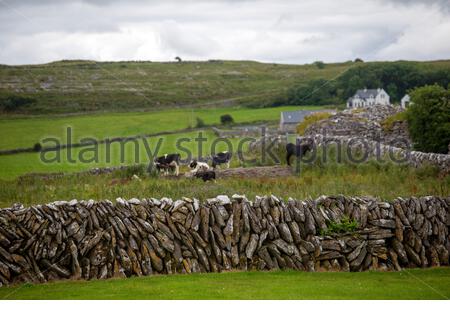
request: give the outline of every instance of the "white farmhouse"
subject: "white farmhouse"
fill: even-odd
[[[357,90],[356,94],[352,97],[347,100],[347,108],[368,107],[378,105],[390,105],[390,97],[384,89],[377,88],[379,89],[367,89]]]
[[[404,107],[404,109],[410,105],[410,97],[407,93],[401,100],[401,105],[403,109]]]

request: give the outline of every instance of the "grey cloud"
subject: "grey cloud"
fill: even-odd
[[[121,0],[77,0],[62,1],[0,0],[0,63],[12,64],[46,62],[52,60],[71,58],[106,60],[144,59],[149,60],[171,60],[176,54],[188,59],[243,59],[295,63],[311,62],[316,60],[339,61],[353,59],[357,56],[367,60],[402,59],[425,59],[450,58],[450,47],[447,40],[450,30],[448,11],[441,9],[448,1],[433,0],[429,1],[371,0],[362,2],[358,0],[309,0],[305,1],[287,0],[216,0],[212,1],[176,0],[161,1]]]
[[[444,5],[450,5],[450,1],[448,0],[385,0],[385,1],[402,4],[406,4],[407,5],[420,3],[423,4],[438,3]]]
[[[173,21],[165,21],[159,28],[159,33],[161,42],[163,49],[170,51],[174,54],[186,55],[190,57],[207,57],[208,53],[214,50],[218,45],[214,40],[202,34],[183,29],[180,25]]]
[[[379,0],[380,2],[389,3],[396,5],[403,6],[415,6],[413,5],[431,6],[436,5],[446,12],[450,12],[450,0]]]

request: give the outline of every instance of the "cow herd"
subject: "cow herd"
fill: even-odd
[[[187,175],[192,177],[199,178],[205,181],[216,180],[216,174],[215,169],[223,165],[227,168],[229,167],[232,156],[231,152],[225,151],[214,155],[211,158],[211,167],[205,162],[194,160],[190,162],[188,166],[190,171]],[[158,157],[154,159],[154,166],[159,174],[168,175],[172,174],[178,177],[179,173],[180,161],[180,154],[166,154],[163,156]],[[313,146],[310,144],[298,144],[288,143],[286,146],[286,162],[289,167],[291,165],[290,160],[292,156],[299,158],[303,156],[309,151],[311,151]]]
[[[228,169],[231,159],[231,153],[224,151],[212,156],[211,159],[211,169],[207,162],[203,162],[194,160],[189,163],[189,167],[190,171],[189,174],[190,176],[202,179],[204,181],[215,180],[216,176],[214,169],[223,165]],[[180,154],[165,154],[164,156],[158,157],[154,159],[154,165],[158,173],[165,175],[173,174],[177,177],[179,175],[180,159]]]

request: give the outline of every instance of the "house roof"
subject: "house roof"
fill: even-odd
[[[379,93],[378,89],[360,89],[359,91],[358,89],[355,95],[357,95],[362,99],[366,99],[373,95],[374,99],[378,94]]]
[[[289,111],[281,112],[281,120],[283,124],[295,123],[295,124],[300,122],[303,121],[304,117],[309,114],[314,112],[316,111],[304,110],[300,110],[296,111]]]

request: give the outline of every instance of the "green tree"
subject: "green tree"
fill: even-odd
[[[336,89],[335,82],[324,79],[314,79],[305,84],[289,89],[287,102],[290,104],[299,105],[317,105],[338,104],[339,100]]]
[[[325,67],[325,63],[322,61],[315,61],[313,64],[319,69],[324,69]]]
[[[409,129],[414,145],[415,149],[425,152],[448,153],[448,146],[450,142],[450,106],[449,102],[450,96],[450,89],[446,89],[438,85],[429,85],[418,88],[411,92],[410,96],[412,102],[407,111],[407,117]]]
[[[9,112],[13,112],[17,111],[22,107],[27,106],[36,102],[36,100],[32,98],[22,96],[18,95],[10,95],[6,97],[0,97],[0,106],[4,111]]]
[[[386,90],[390,97],[392,97],[392,100],[397,101],[398,101],[398,91],[397,87],[394,83],[390,83],[387,87]]]

